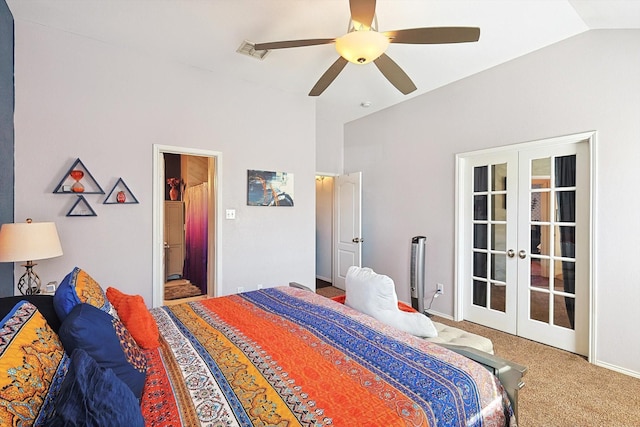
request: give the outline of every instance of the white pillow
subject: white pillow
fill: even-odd
[[[375,273],[372,269],[353,266],[348,269],[345,282],[346,288],[346,294],[345,305],[363,313],[367,314],[386,324],[419,337],[437,337],[437,331],[430,319],[423,314],[416,312],[404,312],[399,309],[397,297],[393,280],[387,276]]]

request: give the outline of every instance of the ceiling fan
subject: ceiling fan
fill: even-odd
[[[480,29],[476,27],[438,27],[405,29],[393,31],[378,32],[377,19],[375,14],[376,0],[349,0],[351,17],[347,34],[337,38],[328,38],[296,40],[260,43],[254,45],[254,50],[268,50],[328,44],[335,43],[337,52],[341,55],[320,78],[310,92],[308,96],[319,96],[332,83],[348,62],[363,64],[373,62],[390,83],[405,95],[414,91],[416,87],[409,77],[389,56],[384,53],[390,43],[419,44],[433,44],[475,42],[479,40]]]

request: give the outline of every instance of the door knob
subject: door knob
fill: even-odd
[[[352,239],[352,242],[355,243],[360,243],[364,242],[364,239],[356,237]]]
[[[513,249],[509,249],[507,252],[507,256],[510,258],[513,258],[515,255],[515,251]]]
[[[525,259],[527,255],[526,251],[524,250],[520,250],[518,254],[521,259]]]

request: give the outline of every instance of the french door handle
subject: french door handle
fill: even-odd
[[[364,239],[356,237],[352,239],[352,242],[355,243],[360,243],[364,242]]]
[[[524,250],[520,250],[518,254],[519,258],[524,259],[526,258],[527,254],[528,253]]]
[[[513,258],[515,255],[515,251],[513,249],[509,249],[507,252],[507,256],[510,258]]]

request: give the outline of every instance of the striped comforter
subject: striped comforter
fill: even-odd
[[[161,333],[161,348],[146,351],[150,366],[141,405],[148,426],[380,426],[495,426],[514,425],[515,421],[505,393],[496,378],[478,364],[436,345],[392,329],[343,305],[307,291],[282,287],[152,309]]]

